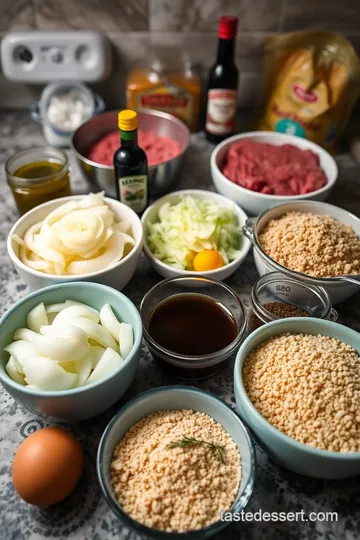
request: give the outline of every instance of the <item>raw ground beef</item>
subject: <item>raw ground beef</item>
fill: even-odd
[[[279,146],[263,143],[256,143],[249,140],[243,140],[230,146],[221,169],[222,173],[230,180],[240,186],[250,190],[266,194],[287,196],[305,194],[317,190],[326,185],[327,179],[320,165],[318,156],[310,150],[302,150],[290,144]]]
[[[146,152],[149,166],[153,166],[173,158],[180,154],[181,150],[179,144],[175,141],[167,137],[161,136],[152,131],[144,131],[138,130],[138,145]],[[105,165],[113,165],[113,155],[120,145],[120,137],[118,131],[114,131],[105,135],[98,141],[94,144],[87,156],[87,158],[97,163]]]

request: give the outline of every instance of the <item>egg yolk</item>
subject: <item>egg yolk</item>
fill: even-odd
[[[207,271],[217,269],[223,266],[224,264],[223,260],[221,256],[217,251],[213,250],[203,250],[196,255],[193,260],[193,269],[198,272]]]

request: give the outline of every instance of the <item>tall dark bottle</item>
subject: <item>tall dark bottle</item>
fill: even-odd
[[[137,130],[138,126],[138,117],[136,112],[132,110],[122,110],[118,116],[118,126],[120,130],[121,145],[114,155],[114,164],[116,191],[118,200],[131,208],[140,216],[149,204],[149,183],[147,157],[143,149],[138,146]]]
[[[205,125],[206,136],[209,141],[217,144],[226,138],[233,134],[236,111],[238,79],[238,71],[234,61],[234,50],[238,19],[234,17],[225,16],[220,18],[219,29],[218,35],[219,39],[216,63],[212,67],[209,74],[207,89],[206,122]]]

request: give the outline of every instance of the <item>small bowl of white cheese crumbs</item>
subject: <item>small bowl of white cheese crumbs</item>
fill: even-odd
[[[143,535],[158,538],[207,538],[219,532],[232,521],[234,514],[241,512],[247,504],[253,491],[255,470],[254,448],[246,428],[237,415],[226,403],[214,395],[195,388],[180,386],[167,386],[148,391],[136,397],[123,407],[107,427],[100,442],[97,461],[97,469],[100,485],[107,502],[124,525]]]

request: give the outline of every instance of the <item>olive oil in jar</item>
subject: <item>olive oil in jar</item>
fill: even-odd
[[[23,214],[37,205],[59,198],[71,195],[70,181],[68,160],[66,154],[59,150],[50,148],[37,148],[23,151],[16,154],[9,159],[5,166],[6,174],[8,183],[12,191],[19,213]]]

